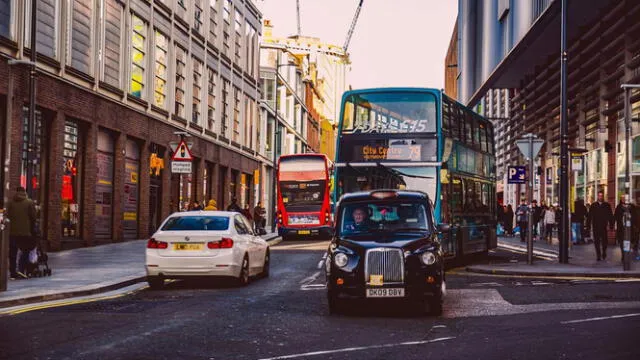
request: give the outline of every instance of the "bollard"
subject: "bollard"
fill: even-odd
[[[9,273],[8,270],[9,266],[8,262],[9,254],[9,219],[4,216],[4,210],[0,208],[0,291],[7,291],[7,285]]]

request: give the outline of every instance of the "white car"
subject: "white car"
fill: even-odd
[[[147,242],[146,261],[147,281],[152,289],[161,288],[164,284],[164,279],[182,279],[192,277],[234,277],[240,286],[248,285],[250,275],[267,277],[269,273],[270,256],[268,243],[260,237],[255,235],[248,220],[242,215],[236,212],[220,211],[191,211],[171,214],[162,224],[159,229]]]

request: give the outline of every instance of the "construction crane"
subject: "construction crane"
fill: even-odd
[[[301,27],[300,8],[300,0],[296,0],[297,21],[297,35],[300,36],[301,36]]]
[[[347,53],[347,50],[352,36],[359,16],[363,3],[364,0],[360,0],[359,4],[357,8],[346,38],[343,48],[344,52]]]

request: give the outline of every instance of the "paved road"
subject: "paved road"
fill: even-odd
[[[494,277],[471,275],[455,270],[448,275],[449,292],[443,317],[414,317],[411,308],[401,303],[389,303],[376,307],[355,303],[350,314],[331,316],[327,314],[323,278],[318,269],[326,244],[317,242],[292,242],[273,247],[271,278],[253,281],[247,288],[235,288],[223,282],[173,282],[161,291],[144,290],[131,295],[115,299],[32,311],[17,315],[0,317],[0,359],[98,359],[275,359],[423,359],[427,358],[468,359],[637,359],[640,352],[640,282],[584,281]],[[514,257],[505,253],[495,253],[495,259]]]

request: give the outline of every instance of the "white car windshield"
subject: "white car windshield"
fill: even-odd
[[[166,231],[218,231],[227,230],[229,227],[229,218],[224,216],[178,216],[168,219],[167,221],[163,226],[161,230]]]

